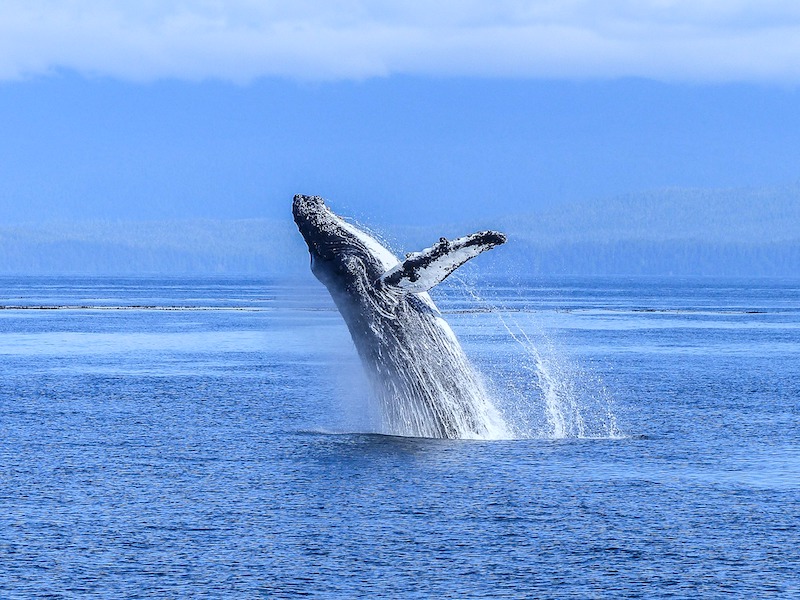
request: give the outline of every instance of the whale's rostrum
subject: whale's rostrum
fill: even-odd
[[[333,213],[319,196],[295,195],[293,203],[294,219],[308,246],[313,273],[327,288],[346,323],[367,375],[381,402],[385,433],[434,438],[491,438],[508,436],[507,427],[490,400],[481,379],[467,359],[456,337],[427,292],[465,262],[483,252],[506,241],[504,234],[494,231],[483,231],[453,240],[442,238],[430,248],[408,255],[402,262],[372,236]]]

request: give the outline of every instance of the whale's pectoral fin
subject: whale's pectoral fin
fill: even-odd
[[[380,281],[385,285],[415,293],[427,291],[442,281],[457,268],[473,257],[506,241],[506,235],[495,231],[484,231],[452,240],[442,238],[435,245],[420,252],[407,255],[406,260],[383,274]]]

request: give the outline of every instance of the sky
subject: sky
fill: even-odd
[[[590,1],[366,1],[164,0],[158,1],[4,0],[0,12],[0,223],[87,219],[286,218],[293,193],[321,194],[341,210],[375,222],[403,223],[490,218],[573,202],[668,187],[756,187],[797,183],[800,177],[800,4],[793,1],[694,0]]]

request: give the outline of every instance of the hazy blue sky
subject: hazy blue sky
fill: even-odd
[[[795,1],[514,1],[498,2],[320,1],[270,2],[261,0],[128,2],[7,0],[0,5],[0,218],[5,223],[59,219],[245,218],[286,216],[292,193],[317,193],[332,198],[341,209],[387,222],[461,219],[668,186],[733,187],[791,183],[800,180],[800,6]]]

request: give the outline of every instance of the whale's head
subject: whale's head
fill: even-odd
[[[295,195],[293,202],[293,216],[299,230],[306,242],[311,256],[311,264],[313,273],[329,287],[331,283],[348,285],[354,283],[371,284],[377,281],[383,273],[397,265],[398,261],[394,255],[370,235],[333,213],[320,196]]]

